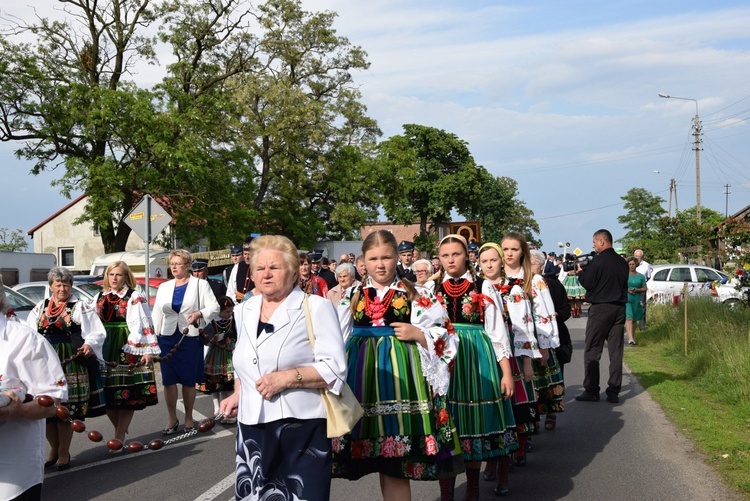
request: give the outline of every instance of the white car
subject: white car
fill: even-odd
[[[735,288],[736,281],[724,273],[709,267],[697,265],[675,264],[653,266],[651,277],[647,282],[647,299],[660,303],[671,303],[673,296],[680,294],[685,286],[690,296],[702,296],[711,297],[718,301],[735,307],[745,300],[745,291]]]
[[[28,282],[15,285],[12,289],[29,298],[36,304],[40,301],[50,297],[49,283],[40,281],[38,282]],[[97,291],[91,288],[94,284],[80,284],[74,283],[71,292],[71,297],[84,302],[90,302]],[[97,290],[101,290],[100,286]]]
[[[37,305],[28,298],[8,287],[3,285],[4,290],[11,308],[21,321],[25,321],[31,311],[35,306]]]

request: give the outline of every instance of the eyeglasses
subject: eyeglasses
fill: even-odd
[[[415,270],[415,273],[429,273],[429,271],[427,270]]]

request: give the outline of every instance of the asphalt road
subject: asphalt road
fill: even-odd
[[[575,347],[572,363],[566,366],[566,411],[558,417],[557,429],[533,435],[527,466],[512,469],[509,481],[511,499],[556,500],[731,500],[741,498],[727,490],[686,439],[667,420],[659,408],[631,375],[625,372],[620,404],[610,404],[603,399],[598,402],[577,402],[572,398],[581,391],[584,318],[568,320]],[[105,500],[109,501],[160,500],[233,500],[234,427],[218,425],[212,431],[180,439],[158,451],[110,455],[103,443],[95,444],[79,434],[74,437],[71,468],[63,472],[50,471],[45,478],[43,499]],[[127,439],[146,443],[155,438],[162,438],[160,431],[166,423],[166,411],[161,404],[137,413]],[[333,480],[331,500],[339,501],[381,499],[377,474],[357,481]],[[437,482],[412,482],[412,499],[430,501],[440,499]],[[111,437],[111,426],[105,417],[86,420],[87,430],[97,429],[107,438]],[[212,412],[210,397],[199,396],[196,410],[206,416]],[[492,482],[481,482],[481,499],[495,499]],[[466,479],[462,474],[457,481],[456,500],[463,499]],[[606,382],[606,352],[602,362],[602,380]]]

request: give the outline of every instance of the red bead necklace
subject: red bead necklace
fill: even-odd
[[[450,296],[454,298],[458,298],[464,296],[468,291],[472,284],[471,282],[465,279],[458,279],[458,282],[455,283],[450,280],[444,281],[442,285],[446,293]]]

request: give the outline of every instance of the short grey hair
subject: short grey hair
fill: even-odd
[[[544,264],[546,260],[542,251],[536,249],[532,249],[529,253],[529,257],[532,264],[535,262],[538,264]]]
[[[61,267],[54,267],[49,271],[48,276],[48,282],[50,286],[57,281],[61,282],[66,283],[72,286],[74,281],[73,275],[69,269]]]
[[[353,264],[347,261],[338,265],[335,269],[335,273],[336,279],[342,272],[348,271],[351,276],[355,277],[356,270]]]

